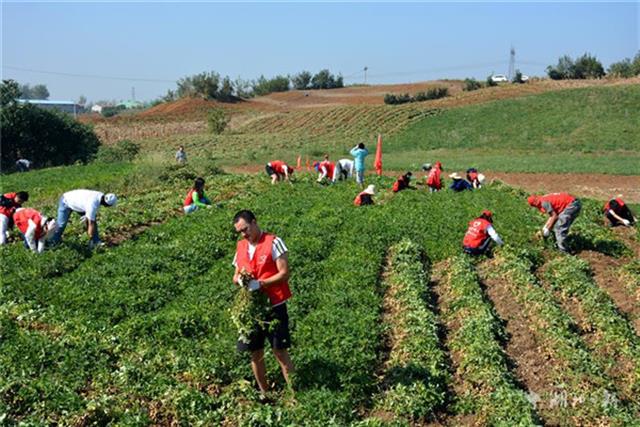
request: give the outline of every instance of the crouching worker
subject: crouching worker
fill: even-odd
[[[555,234],[557,248],[563,252],[569,252],[565,242],[571,226],[579,214],[581,209],[581,204],[580,200],[566,193],[553,193],[542,196],[531,195],[528,199],[528,205],[536,208],[544,214],[548,214],[549,217],[542,229],[542,234],[544,238],[548,237],[552,229]]]
[[[488,210],[484,210],[480,216],[469,223],[468,228],[463,240],[463,249],[466,254],[475,255],[489,254],[490,244],[492,240],[499,246],[504,245],[502,240],[493,227],[493,221],[492,212]]]
[[[276,160],[267,163],[265,168],[266,172],[270,176],[272,180],[272,184],[274,184],[278,181],[285,180],[290,182],[290,175],[294,172],[293,168],[282,161]]]
[[[448,176],[453,179],[453,183],[448,187],[455,192],[461,192],[467,190],[472,190],[473,186],[468,182],[463,179],[458,173],[454,173]]]
[[[24,202],[28,201],[29,197],[28,193],[24,191],[13,192],[0,195],[0,245],[6,244],[9,236],[9,230],[12,226],[13,222],[13,216],[16,210],[21,207]]]
[[[604,207],[604,212],[612,227],[621,225],[628,226],[633,226],[637,221],[632,212],[620,197],[617,197],[607,202]]]
[[[22,234],[25,242],[25,246],[34,252],[43,253],[45,246],[45,241],[50,240],[53,236],[57,229],[57,224],[55,219],[44,216],[36,210],[31,208],[18,208],[13,216],[15,225]]]
[[[242,239],[238,241],[234,260],[235,272],[233,279],[234,283],[239,284],[243,270],[250,273],[253,277],[257,288],[268,296],[271,304],[271,312],[267,322],[277,321],[274,328],[260,326],[250,335],[248,344],[241,340],[237,342],[237,350],[251,352],[251,366],[262,396],[268,391],[264,358],[264,344],[267,339],[280,366],[285,380],[290,387],[290,375],[295,370],[287,350],[290,346],[290,337],[287,307],[287,301],[292,296],[288,282],[289,276],[288,251],[283,241],[272,233],[263,232],[259,227],[255,216],[250,210],[242,210],[235,214],[233,221],[236,232],[241,235]]]
[[[183,209],[186,215],[193,212],[199,208],[212,208],[210,200],[206,197],[204,189],[205,185],[205,180],[199,176],[195,181],[193,187],[189,191],[184,201],[183,205]]]
[[[357,206],[373,205],[374,204],[372,196],[375,195],[375,185],[369,185],[365,190],[358,194],[354,200],[354,205]]]
[[[410,183],[412,176],[412,172],[408,171],[407,173],[399,177],[393,185],[392,190],[395,194],[396,193],[405,189],[415,189],[414,187],[410,187]]]

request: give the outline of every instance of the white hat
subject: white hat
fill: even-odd
[[[478,180],[480,184],[483,184],[485,181],[485,176],[482,174],[478,174]]]
[[[371,195],[375,195],[375,185],[371,184],[373,185],[369,185],[364,191],[364,193]]]
[[[58,229],[58,225],[55,219],[50,219],[45,216],[42,216],[41,225],[43,226],[45,233],[45,240],[50,240],[56,232]]]
[[[109,194],[104,195],[104,200],[107,205],[112,207],[116,205],[118,200],[116,195],[112,193],[107,193]]]
[[[457,173],[455,172],[449,175],[449,177],[453,179],[462,179],[462,177]]]
[[[426,163],[422,165],[422,170],[426,171],[432,169],[432,167],[431,163]]]

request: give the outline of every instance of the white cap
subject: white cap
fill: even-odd
[[[481,185],[482,184],[485,182],[485,176],[482,174],[478,174],[478,181],[479,181]]]
[[[453,179],[462,179],[462,177],[457,173],[455,172],[449,175],[449,177]]]
[[[118,200],[116,195],[112,193],[107,193],[109,194],[104,195],[104,200],[107,205],[112,206],[112,207],[116,205]]]
[[[432,164],[430,163],[426,163],[422,165],[422,169],[426,171],[426,170],[430,170],[432,168]]]
[[[371,195],[375,195],[375,185],[371,184],[373,185],[369,185],[364,191],[364,193]]]

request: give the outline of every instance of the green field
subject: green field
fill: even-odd
[[[135,162],[68,166],[2,176],[1,191],[27,190],[32,194],[28,204],[54,216],[60,194],[76,187],[116,192],[121,200],[115,208],[101,208],[99,223],[105,247],[91,253],[80,223],[73,217],[61,245],[39,256],[26,251],[15,231],[12,242],[0,251],[0,426],[91,425],[353,426],[478,425],[504,426],[555,425],[637,425],[640,414],[640,272],[637,257],[640,244],[639,230],[604,227],[600,202],[584,198],[583,209],[569,236],[574,257],[556,252],[552,241],[536,238],[545,218],[526,204],[526,193],[495,182],[475,192],[430,194],[420,182],[415,190],[391,193],[392,178],[366,176],[378,189],[375,206],[356,208],[351,204],[359,189],[352,181],[320,186],[312,173],[298,172],[295,184],[272,186],[263,174],[225,174],[218,166],[256,165],[276,157],[291,161],[299,154],[317,157],[327,150],[336,157],[364,137],[373,145],[375,121],[382,121],[391,134],[385,138],[385,168],[416,169],[425,161],[440,159],[450,171],[473,165],[487,170],[637,174],[640,86],[623,86],[565,91],[437,112],[428,107],[342,107],[259,119],[219,136],[202,135],[140,141],[144,156]],[[271,404],[260,403],[247,355],[235,351],[237,334],[229,312],[237,291],[231,282],[237,237],[231,223],[235,211],[248,208],[255,212],[263,229],[278,234],[288,245],[293,296],[288,305],[292,331],[293,390],[288,389],[272,354],[266,352]],[[494,211],[495,227],[507,244],[490,259],[471,259],[460,252],[467,224],[485,208]],[[203,176],[215,208],[181,215],[182,199],[196,176]],[[187,145],[189,165],[172,165],[174,145]]]

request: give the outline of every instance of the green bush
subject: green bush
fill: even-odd
[[[522,77],[522,74],[520,70],[516,70],[515,75],[512,81],[513,83],[517,83],[521,84],[525,82],[524,81]]]
[[[420,102],[428,100],[437,99],[442,98],[448,96],[448,88],[433,88],[424,92],[420,92],[416,93],[413,97],[406,93],[401,95],[387,94],[385,95],[384,100],[385,104],[395,105],[399,104],[416,102]]]
[[[464,80],[465,85],[463,89],[465,91],[473,91],[482,88],[482,84],[476,80],[472,78],[468,78]]]
[[[491,75],[486,78],[486,87],[494,87],[498,85],[498,83],[493,80]]]
[[[100,145],[100,141],[90,126],[78,122],[67,114],[45,110],[29,104],[22,105],[10,104],[1,108],[0,118],[1,148],[1,165],[4,170],[12,168],[19,152],[24,157],[32,161],[39,166],[52,166],[68,164],[72,164],[79,161],[84,163],[92,159],[97,152]]]
[[[108,146],[101,146],[96,157],[96,160],[106,163],[110,163],[126,161],[131,161],[135,159],[139,153],[140,149],[140,146],[128,140],[122,140],[114,145]]]
[[[117,106],[107,106],[102,108],[101,114],[105,117],[110,117],[114,116],[118,114],[127,108],[123,105],[119,105]]]
[[[605,75],[604,69],[602,65],[595,56],[586,53],[574,61],[570,56],[566,55],[559,58],[558,63],[554,66],[548,66],[547,69],[548,76],[552,79],[556,80],[565,79],[576,79],[599,78]]]
[[[208,114],[207,121],[208,128],[211,134],[221,134],[227,126],[229,119],[226,114],[224,110],[220,108],[216,108],[211,110]]]
[[[328,69],[324,69],[319,72],[312,77],[311,82],[311,88],[316,89],[328,89],[339,88],[344,87],[343,81],[343,77],[339,75],[337,77],[330,73]]]
[[[285,76],[277,76],[271,79],[267,79],[262,75],[258,80],[253,83],[253,93],[258,96],[263,96],[275,92],[284,92],[289,90],[289,78]]]

